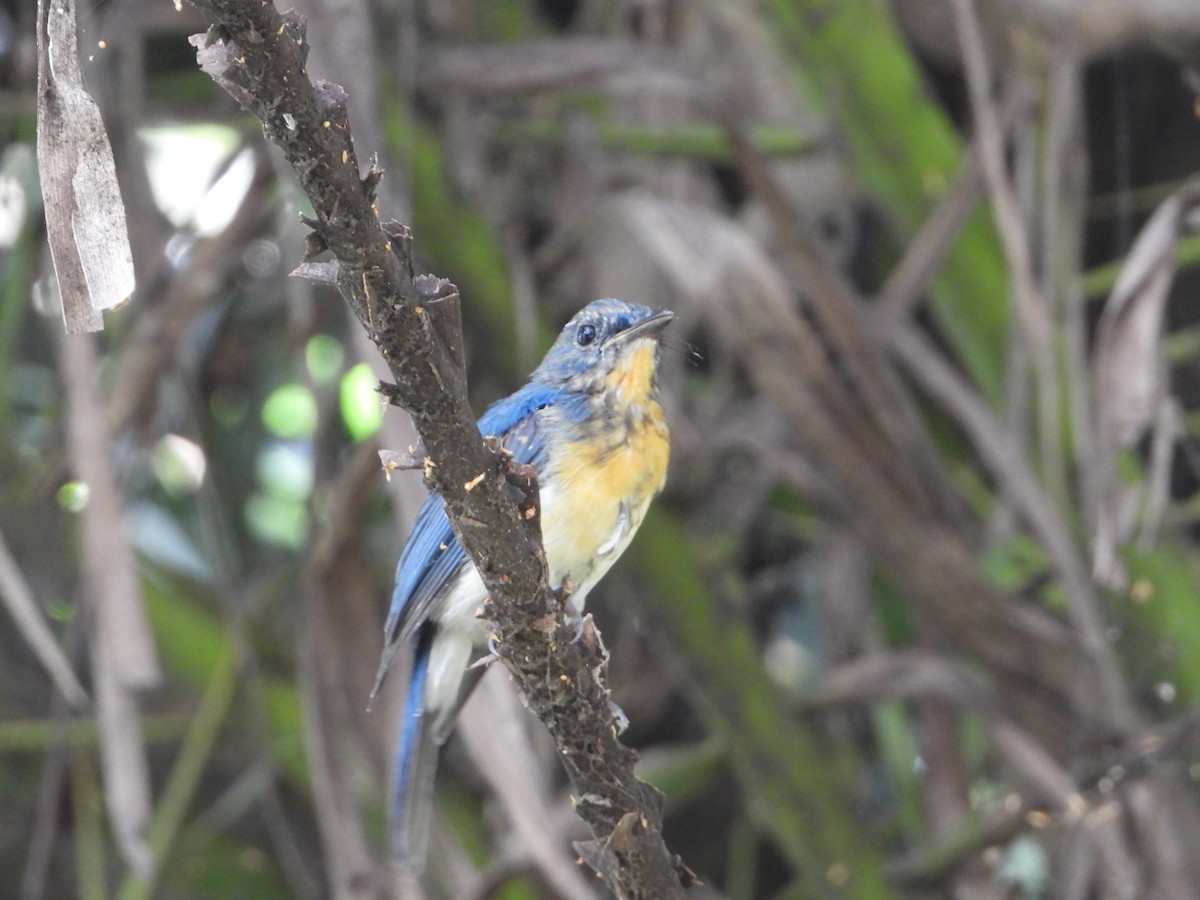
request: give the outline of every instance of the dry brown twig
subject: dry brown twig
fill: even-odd
[[[68,453],[75,476],[89,487],[89,500],[81,515],[83,570],[91,618],[89,630],[92,668],[106,803],[122,853],[135,871],[148,875],[153,862],[143,834],[150,817],[150,781],[135,691],[156,685],[160,678],[156,649],[142,601],[133,553],[121,530],[122,505],[108,453],[109,444],[103,406],[92,383],[96,369],[95,349],[91,335],[64,335],[61,340],[60,365],[67,400],[66,431]]]
[[[70,662],[52,633],[30,587],[11,552],[4,535],[0,532],[0,603],[6,606],[17,627],[62,696],[76,709],[83,709],[89,704],[88,696],[76,676]]]
[[[1047,304],[1035,277],[1032,252],[1014,186],[1006,173],[1004,137],[991,91],[992,76],[980,27],[972,0],[954,0],[954,13],[963,59],[983,174],[995,222],[1014,283],[1015,312],[1033,348],[1033,362],[1043,386],[1055,383],[1052,350],[1053,332]],[[1052,404],[1041,412],[1046,421],[1051,421]],[[1054,429],[1042,437],[1049,439],[1049,434],[1058,435]]]
[[[973,0],[954,0],[954,12],[978,137],[982,166],[995,221],[1014,282],[1015,310],[1032,345],[1032,359],[1037,375],[1041,455],[1052,495],[1063,497],[1065,477],[1061,471],[1061,452],[1058,383],[1053,346],[1053,328],[1045,298],[1035,278],[1032,252],[1013,186],[1005,171],[1003,138],[995,106],[990,95],[990,72]],[[1105,637],[1103,620],[1090,590],[1069,593],[1068,611],[1073,625],[1093,667],[1104,702],[1118,717],[1128,721],[1130,707],[1114,654]]]
[[[102,311],[124,302],[134,289],[133,262],[112,151],[98,107],[85,88],[79,64],[74,0],[39,0],[37,12],[38,59],[37,146],[47,232],[67,336],[61,342],[60,364],[67,402],[65,423],[68,451],[75,476],[89,487],[91,497],[81,516],[85,594],[89,602],[91,662],[106,803],[119,848],[133,870],[146,875],[153,862],[144,838],[150,807],[150,785],[135,691],[156,684],[159,674],[154,644],[142,606],[132,553],[121,530],[122,504],[108,457],[109,443],[100,401],[93,383],[96,369],[95,349],[90,340],[76,333],[103,329]]]
[[[877,339],[886,346],[901,365],[936,401],[949,411],[964,430],[981,458],[1012,499],[1018,513],[1046,548],[1052,565],[1057,569],[1069,595],[1088,608],[1096,608],[1099,602],[1083,561],[1065,522],[1055,506],[1049,501],[1019,448],[985,404],[943,358],[934,345],[913,326],[887,313],[873,316],[872,322]],[[1130,723],[1128,706],[1108,707],[1109,714],[1119,721]],[[1114,662],[1110,662],[1109,679],[1120,678]]]
[[[980,136],[976,135],[951,184],[908,245],[899,262],[889,275],[872,308],[899,315],[911,313],[922,300],[951,248],[983,196],[983,174],[980,156]],[[1010,90],[1001,103],[999,118],[1001,128],[1006,133],[1027,101],[1020,90]]]
[[[303,578],[304,617],[297,638],[297,654],[307,663],[296,668],[304,710],[304,737],[317,820],[325,852],[328,894],[339,897],[374,896],[388,880],[376,863],[364,824],[356,807],[351,774],[337,759],[353,742],[366,743],[372,736],[362,721],[362,705],[353,701],[368,689],[374,664],[361,654],[347,654],[348,645],[362,646],[371,613],[372,591],[360,539],[359,520],[379,477],[371,449],[365,445],[335,474],[319,450],[314,496],[325,510],[324,525],[310,540]]]
[[[456,331],[437,320],[430,311],[455,293],[453,286],[433,278],[422,283],[413,276],[409,229],[395,222],[380,223],[373,191],[382,173],[375,167],[361,176],[348,125],[345,93],[337,84],[311,83],[305,70],[307,51],[304,22],[293,13],[280,15],[272,5],[254,0],[193,0],[217,22],[206,35],[192,37],[202,67],[245,108],[261,119],[266,136],[281,149],[314,207],[312,249],[329,249],[338,259],[338,288],[387,362],[396,383],[395,398],[410,412],[431,460],[426,479],[443,497],[455,532],[475,562],[491,596],[487,614],[500,638],[500,655],[513,672],[530,707],[552,733],[578,798],[577,810],[592,828],[596,840],[577,848],[619,897],[680,897],[690,874],[662,843],[662,796],[633,776],[633,753],[619,743],[605,685],[596,674],[604,660],[588,650],[598,644],[576,638],[549,586],[539,532],[519,516],[499,456],[485,446],[468,405]],[[530,625],[549,614],[558,626],[549,634]]]
[[[1100,582],[1118,587],[1125,578],[1118,550],[1133,531],[1139,491],[1122,484],[1116,475],[1117,455],[1137,443],[1148,430],[1161,431],[1164,406],[1169,396],[1168,362],[1165,349],[1166,306],[1176,274],[1175,248],[1180,237],[1200,228],[1200,179],[1191,179],[1160,204],[1138,234],[1099,320],[1092,366],[1097,438],[1094,476],[1099,502],[1093,537],[1094,572]]]
[[[730,303],[713,309],[721,318],[738,313],[724,331],[733,346],[745,346],[751,375],[792,421],[821,469],[855,512],[850,524],[860,531],[876,559],[889,568],[960,650],[988,663],[1013,689],[1009,696],[1027,709],[1027,726],[1036,717],[1053,730],[1032,729],[1039,734],[1061,732],[1061,710],[1048,711],[1074,697],[1071,707],[1095,722],[1107,720],[1108,714],[1078,700],[1082,654],[1067,646],[1068,632],[1039,611],[1007,604],[979,577],[960,526],[953,518],[954,503],[941,501],[947,490],[941,470],[927,462],[927,439],[915,418],[888,409],[891,390],[853,399],[821,346],[821,338],[796,311],[741,290],[730,292]],[[869,330],[872,324],[860,297],[838,277],[828,273],[824,258],[804,246],[810,242],[793,224],[790,210],[772,210],[782,234],[792,241],[797,277],[822,306],[822,325],[827,314],[841,316],[846,329]],[[771,195],[771,178],[754,152],[735,136],[739,167],[756,194]],[[877,338],[860,335],[836,345],[839,363],[857,347],[869,346],[874,354]],[[1042,689],[1029,691],[1029,675],[1036,670]],[[895,453],[889,439],[911,450],[906,454]],[[892,426],[884,429],[882,419],[890,413]],[[797,377],[805,383],[805,390],[796,390]],[[934,553],[943,557],[930,568]],[[918,526],[929,531],[917,538]]]

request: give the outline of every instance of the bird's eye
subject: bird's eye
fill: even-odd
[[[590,345],[597,338],[597,329],[595,325],[591,323],[583,323],[578,328],[576,334],[576,342],[581,348]]]

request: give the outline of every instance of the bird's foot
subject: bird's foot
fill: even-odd
[[[468,668],[471,669],[487,666],[502,659],[499,649],[499,645],[497,637],[494,633],[487,634],[487,653],[471,664]]]
[[[619,705],[609,698],[608,703],[609,711],[613,716],[616,723],[618,735],[623,734],[629,726],[630,720]]]

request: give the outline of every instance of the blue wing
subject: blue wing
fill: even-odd
[[[398,647],[408,642],[422,623],[428,619],[441,592],[453,579],[462,566],[469,564],[468,556],[455,537],[446,514],[444,501],[438,494],[431,494],[423,505],[397,567],[396,581],[385,627],[386,645],[371,697],[377,693],[388,666]],[[492,405],[478,421],[481,434],[501,437],[506,447],[518,462],[538,466],[545,453],[545,440],[537,424],[536,411],[553,403],[559,394],[555,389],[531,383],[512,395]]]
[[[425,698],[431,653],[438,634],[432,621],[440,595],[470,560],[452,532],[441,497],[432,493],[422,508],[400,560],[385,632],[386,645],[372,692],[373,698],[397,649],[416,637],[413,665],[397,749],[390,802],[391,848],[393,861],[408,870],[419,871],[425,857],[438,744],[442,738],[428,721]],[[547,445],[538,424],[537,410],[556,402],[558,391],[532,384],[494,405],[478,420],[481,433],[501,437],[505,446],[519,462],[542,468]],[[460,696],[470,690],[459,685]]]
[[[396,753],[389,801],[390,849],[393,862],[412,873],[418,873],[423,866],[427,850],[438,749],[431,729],[427,727],[424,705],[425,684],[428,676],[432,636],[432,628],[420,630],[414,652],[414,661]]]

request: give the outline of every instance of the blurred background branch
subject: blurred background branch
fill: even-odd
[[[663,833],[712,893],[737,898],[835,896],[1098,898],[1200,895],[1200,772],[1194,713],[1200,690],[1200,515],[1196,201],[1200,15],[1188,0],[657,0],[649,3],[303,0],[315,36],[308,72],[345,86],[360,159],[380,159],[379,209],[413,226],[418,268],[448,276],[463,290],[464,345],[474,410],[517,387],[559,324],[591,298],[612,295],[670,307],[680,316],[662,380],[674,440],[669,486],[626,556],[588,600],[609,648],[612,697],[627,713],[642,776],[668,793]],[[37,181],[35,12],[19,2],[0,9],[0,528],[14,564],[0,566],[0,591],[47,624],[53,645],[0,615],[0,879],[26,896],[589,897],[602,890],[574,862],[580,827],[553,747],[499,669],[486,679],[446,752],[427,876],[400,883],[384,863],[384,792],[400,683],[366,716],[365,699],[396,555],[425,490],[415,472],[380,478],[375,451],[415,444],[413,429],[372,390],[389,369],[328,286],[283,277],[302,255],[310,207],[279,155],[195,66],[185,39],[204,25],[171,3],[78,3],[80,74],[103,114],[125,203],[138,290],[87,345],[63,343]],[[112,610],[135,624],[97,640]]]

